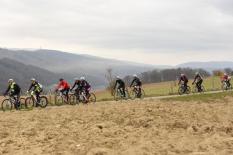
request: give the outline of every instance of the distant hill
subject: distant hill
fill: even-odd
[[[190,62],[181,64],[176,66],[177,67],[185,68],[187,67],[196,69],[194,68],[200,68],[205,69],[209,71],[211,71],[217,69],[232,68],[233,68],[233,62],[229,61],[211,61],[209,62]]]
[[[47,70],[52,72],[62,74],[71,77],[79,77],[85,75],[95,86],[100,87],[106,85],[105,74],[107,68],[112,68],[115,75],[123,76],[132,74],[139,73],[150,70],[155,68],[156,66],[130,62],[103,58],[86,55],[81,55],[68,53],[59,51],[51,50],[45,50],[43,49],[34,51],[20,50],[0,49],[0,58],[9,58],[25,64],[30,65],[36,66]],[[157,67],[163,67],[162,65]]]
[[[48,86],[53,84],[57,82],[57,80],[58,74],[53,73],[49,71],[30,65],[26,65],[24,64],[8,58],[2,58],[4,59],[0,59],[0,70],[1,74],[0,79],[0,89],[1,93],[6,90],[8,79],[12,78],[22,87],[24,91],[29,87],[30,83],[30,79],[33,77],[40,80],[41,84],[45,85],[43,86]]]

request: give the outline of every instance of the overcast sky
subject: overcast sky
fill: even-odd
[[[233,0],[0,0],[0,46],[10,48],[41,48],[62,50],[77,53],[90,54],[110,58],[135,61],[144,63],[170,65],[178,64],[183,62],[192,61],[225,60],[233,60]]]

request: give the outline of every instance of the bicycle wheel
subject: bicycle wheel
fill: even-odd
[[[119,90],[117,90],[114,94],[114,100],[117,101],[122,100],[122,96]]]
[[[183,95],[184,93],[184,89],[181,87],[179,87],[178,92],[179,95]]]
[[[141,90],[141,94],[139,98],[142,99],[144,99],[146,95],[144,90],[142,88]]]
[[[188,94],[192,93],[191,92],[191,87],[189,86],[188,85],[185,93]]]
[[[89,103],[95,103],[96,101],[96,97],[94,93],[90,93],[90,96],[88,100],[89,100]]]
[[[130,91],[130,98],[133,100],[137,98],[137,93],[134,89]]]
[[[70,103],[72,105],[78,104],[79,102],[76,95],[75,94],[71,94],[69,97]]]
[[[4,101],[3,99],[2,106],[2,110],[4,111],[8,111],[12,110],[13,106],[13,105],[10,101],[9,99],[5,99]]]
[[[229,87],[227,83],[225,82],[223,83],[222,84],[222,90],[225,91],[229,90],[231,86]]]
[[[64,104],[64,100],[62,96],[58,95],[57,94],[56,98],[55,102],[56,100],[55,104],[59,106]]]
[[[33,97],[27,97],[25,100],[25,105],[27,109],[33,109],[34,105],[35,107],[35,101],[31,98]]]
[[[39,106],[42,108],[43,108],[47,107],[48,103],[48,100],[46,96],[42,96],[41,95],[40,100]]]
[[[126,100],[127,100],[131,97],[130,96],[128,89],[126,89],[125,92],[125,97],[122,98]]]
[[[206,92],[206,90],[204,86],[203,85],[201,86],[202,92],[201,90],[202,93]]]
[[[26,103],[26,99],[24,98],[20,98],[20,109],[27,109]]]

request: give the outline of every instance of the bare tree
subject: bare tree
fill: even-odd
[[[114,84],[113,69],[112,68],[108,68],[106,71],[105,79],[106,78],[108,82],[107,90],[109,90],[112,96],[114,93],[114,88],[113,90]]]

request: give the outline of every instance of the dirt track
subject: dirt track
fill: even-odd
[[[139,101],[127,103],[100,103],[96,105],[82,106],[75,106],[49,107],[46,109],[37,109],[32,111],[8,112],[0,112],[0,154],[76,154],[80,155],[85,154],[91,155],[118,154],[126,155],[167,154],[225,154],[233,154],[233,99],[229,99],[229,102],[223,103],[219,102],[213,103],[184,103],[180,102],[166,103],[151,99],[140,103]]]

